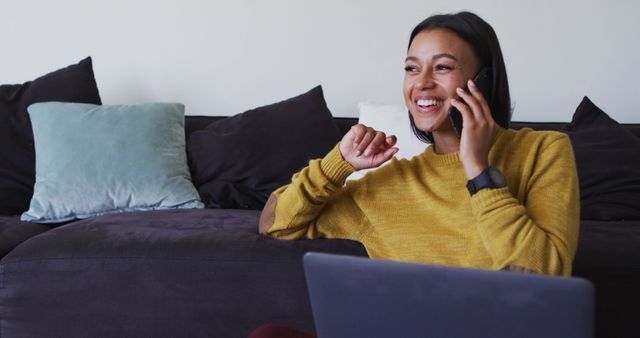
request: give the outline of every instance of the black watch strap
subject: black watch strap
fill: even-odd
[[[506,183],[503,175],[496,168],[492,167],[488,167],[479,174],[479,175],[472,179],[467,182],[467,188],[471,196],[483,189],[488,188],[492,189],[506,187]]]

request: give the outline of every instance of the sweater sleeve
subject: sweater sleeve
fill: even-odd
[[[499,189],[483,189],[471,197],[472,211],[478,221],[477,230],[494,263],[493,268],[497,270],[513,266],[547,274],[571,276],[572,261],[577,247],[579,224],[579,184],[572,147],[567,135],[561,135],[541,150],[535,162],[533,172],[527,184],[527,192],[523,204],[513,197],[507,187]]]
[[[290,184],[277,189],[274,193],[276,200],[274,223],[266,234],[273,238],[286,240],[324,238],[338,238],[359,240],[361,228],[366,222],[366,218],[344,186],[345,179],[356,170],[342,157],[337,144],[323,159],[310,161],[310,165],[294,175]]]

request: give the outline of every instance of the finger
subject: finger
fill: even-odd
[[[374,155],[378,153],[387,149],[386,144],[386,135],[384,132],[376,131],[375,135],[373,139],[367,148],[364,152],[364,156],[366,157],[371,155],[374,154]]]
[[[477,101],[472,95],[461,88],[457,88],[456,90],[458,95],[462,98],[463,98],[465,103],[470,107],[470,111],[472,112],[474,119],[483,118],[484,118],[484,114],[481,107],[478,103]]]
[[[386,160],[384,161],[391,159],[399,150],[399,148],[397,147],[392,147],[388,149],[384,152],[384,158],[386,158]]]
[[[351,127],[351,129],[353,133],[353,137],[351,141],[352,143],[352,149],[356,149],[359,144],[366,133],[366,129],[367,130],[365,126],[361,124],[357,124]]]
[[[392,136],[387,136],[385,141],[387,146],[390,147],[394,146],[397,142],[397,137],[394,135],[390,135]]]
[[[399,150],[400,149],[396,147],[392,147],[387,149],[382,153],[378,154],[373,160],[373,163],[374,167],[377,167],[391,159]]]
[[[486,98],[484,96],[480,89],[477,86],[474,81],[470,80],[469,79],[468,86],[473,97],[477,100],[481,107],[486,119],[494,120],[493,119],[493,117],[491,113],[491,109]]]
[[[367,129],[358,145],[357,144],[356,151],[356,156],[360,156],[367,148],[375,136],[375,133],[372,128],[367,128]]]
[[[456,99],[451,99],[451,105],[452,105],[459,110],[462,116],[463,122],[463,128],[467,127],[470,123],[474,123],[476,121],[475,120],[471,111],[468,105],[461,101]]]

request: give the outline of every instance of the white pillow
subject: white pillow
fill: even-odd
[[[421,142],[412,132],[407,108],[404,104],[378,104],[367,102],[363,102],[358,104],[359,116],[359,123],[397,137],[397,143],[396,145],[399,149],[395,156],[398,159],[409,159],[423,152],[429,144]],[[376,169],[361,170],[350,175],[347,180],[359,179],[368,172]],[[389,161],[382,165],[388,165]]]

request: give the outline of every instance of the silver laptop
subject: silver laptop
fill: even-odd
[[[378,338],[444,337],[463,338],[469,337],[512,338],[591,338],[594,334],[594,289],[591,283],[583,279],[508,272],[502,272],[394,262],[357,257],[317,253],[309,253],[304,256],[304,268],[318,338]]]

